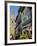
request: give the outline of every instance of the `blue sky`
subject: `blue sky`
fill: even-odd
[[[15,16],[17,16],[19,8],[19,6],[10,6],[10,15],[12,15],[13,10],[15,14]]]

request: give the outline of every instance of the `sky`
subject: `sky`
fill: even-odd
[[[19,8],[19,6],[10,6],[10,15],[11,17],[13,11],[15,14],[15,16],[17,16]]]

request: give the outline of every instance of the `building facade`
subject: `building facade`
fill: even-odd
[[[22,34],[23,31],[25,33],[25,31],[31,31],[32,32],[32,28],[31,28],[32,27],[32,8],[31,7],[20,7],[18,11],[18,16],[16,17],[16,21],[15,22],[16,22],[16,31],[18,36],[19,35]],[[30,29],[29,28],[30,27]],[[31,30],[30,29],[31,29]],[[30,33],[30,32],[29,32]]]

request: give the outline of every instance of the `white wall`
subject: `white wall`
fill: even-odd
[[[4,6],[5,4],[4,4],[4,0],[0,0],[0,46],[4,46],[4,41],[5,39],[4,39],[5,37],[4,36],[5,34],[4,33],[5,33],[5,30],[4,30],[4,23],[5,21],[4,21],[4,17],[5,15],[4,15],[5,13],[4,13],[4,10],[5,9]],[[37,46],[37,44],[12,45],[12,46]],[[37,1],[36,0],[19,0],[19,1],[31,1],[31,2],[33,1],[33,2],[36,2],[37,3]],[[37,26],[37,15],[36,15],[36,26]],[[36,31],[36,35],[37,35],[37,31]],[[36,40],[37,40],[37,37],[36,37]],[[37,6],[36,7],[37,8]],[[14,1],[14,0],[13,0]],[[17,0],[18,1],[18,0]],[[36,9],[37,10],[37,9]],[[36,11],[37,12],[37,11]],[[11,45],[10,46],[11,46]]]

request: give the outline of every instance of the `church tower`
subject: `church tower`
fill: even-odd
[[[15,30],[15,25],[14,24],[15,22],[14,18],[15,14],[13,9],[12,11],[12,15],[10,17],[10,35],[11,33],[14,38]]]

